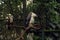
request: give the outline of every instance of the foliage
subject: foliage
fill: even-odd
[[[34,0],[33,2],[34,2],[33,4],[30,4],[26,8],[27,13],[26,14],[29,13],[30,11],[35,11],[37,15],[38,13],[39,17],[41,17],[41,18],[44,17],[44,20],[41,20],[39,19],[40,21],[39,22],[42,21],[42,22],[45,22],[46,21],[45,19],[47,14],[47,17],[49,18],[49,20],[51,20],[53,23],[56,23],[58,25],[59,24],[60,25],[60,3],[57,2],[56,0]],[[22,5],[23,5],[23,0],[1,0],[1,2],[0,2],[0,28],[1,28],[0,30],[2,29],[3,31],[2,32],[4,32],[4,33],[9,35],[9,33],[5,33],[4,30],[7,31],[6,27],[5,27],[6,25],[5,24],[6,22],[5,22],[6,19],[5,18],[7,16],[7,14],[9,14],[9,13],[12,14],[14,16],[14,20],[16,20],[15,22],[16,22],[16,24],[18,24],[20,26],[20,24],[23,24],[23,22],[20,22],[20,21],[22,21],[24,18],[22,18],[22,17],[25,17],[25,15],[23,16],[24,13],[23,13],[23,6]],[[21,16],[21,19],[18,19],[19,16]],[[19,21],[17,22],[17,20]],[[3,35],[3,34],[0,34]],[[37,36],[36,39],[37,39]],[[19,22],[19,23],[18,23]],[[15,31],[15,30],[14,30]],[[11,34],[10,34],[11,35]],[[6,35],[5,35],[6,36]],[[35,37],[35,36],[34,37]]]

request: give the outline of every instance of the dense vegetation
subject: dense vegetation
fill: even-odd
[[[14,16],[14,25],[16,25],[20,27],[20,26],[24,26],[24,23],[23,23],[27,15],[28,15],[28,13],[32,11],[35,12],[38,15],[38,23],[42,26],[42,28],[45,33],[45,34],[49,34],[49,32],[52,32],[53,31],[53,33],[51,33],[51,35],[53,34],[55,34],[54,32],[56,32],[59,35],[59,33],[58,32],[60,32],[60,0],[33,0],[33,3],[32,2],[30,4],[26,5],[27,3],[26,0],[0,0],[0,40],[16,40],[16,39],[18,40],[17,38],[19,38],[19,32],[20,32],[20,28],[16,28],[16,29],[12,28],[12,30],[9,30],[6,28],[6,19],[5,18],[7,16],[7,14],[9,14],[9,13],[12,14]],[[42,39],[43,40],[41,37],[41,35],[39,36],[34,35],[34,40]],[[42,36],[43,37],[44,35],[43,35],[43,32],[41,31],[42,33],[39,33],[42,34],[43,36]],[[60,37],[60,35],[59,38],[55,40],[59,40]],[[45,38],[47,40],[49,39],[47,37]],[[18,31],[18,33],[16,31]],[[48,32],[48,33],[45,32]],[[17,30],[17,29],[19,29]],[[14,35],[12,36],[12,35]],[[47,35],[47,36],[49,36]],[[51,36],[50,36],[51,37]],[[35,37],[36,37],[36,38]]]

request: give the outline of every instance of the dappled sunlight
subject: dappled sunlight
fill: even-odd
[[[0,0],[0,40],[60,40],[60,0]]]

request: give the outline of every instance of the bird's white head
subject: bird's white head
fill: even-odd
[[[32,17],[37,17],[37,16],[34,12],[30,12]]]

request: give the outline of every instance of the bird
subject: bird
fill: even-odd
[[[32,32],[31,33],[26,31],[29,31],[29,29],[32,30],[29,28],[36,28],[34,27],[35,17],[37,17],[36,13],[32,12],[30,12],[27,16],[25,23],[25,27],[26,27],[23,33],[22,34],[22,38],[25,32],[28,32],[27,33],[27,40],[30,39],[28,40],[33,40],[33,37],[31,37],[35,34]]]
[[[7,26],[9,30],[12,28],[10,28],[13,24],[13,15],[9,13],[9,15],[8,13],[5,19],[6,19],[6,28]]]

